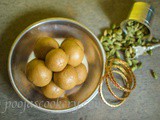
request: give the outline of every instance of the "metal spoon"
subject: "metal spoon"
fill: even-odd
[[[154,48],[160,47],[160,43],[158,44],[157,44],[150,46],[146,47],[144,46],[133,46],[133,47],[135,50],[136,54],[134,58],[138,58],[139,56],[145,54],[143,53],[149,50],[156,49]]]

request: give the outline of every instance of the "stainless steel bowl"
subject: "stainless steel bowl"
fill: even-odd
[[[104,74],[105,60],[105,53],[101,44],[97,38],[89,29],[77,22],[69,19],[61,18],[48,18],[50,19],[45,19],[35,23],[26,28],[16,39],[13,45],[12,46],[9,57],[8,65],[8,69],[11,82],[14,88],[17,93],[24,101],[38,109],[41,110],[54,113],[59,113],[70,112],[78,109],[84,106],[92,100],[97,94],[99,85],[98,85],[102,75]],[[82,85],[81,85],[77,91],[73,91],[68,97],[69,99],[78,103],[78,104],[70,106],[69,107],[69,108],[60,109],[58,110],[45,107],[44,106],[45,101],[51,101],[43,96],[39,88],[35,87],[32,83],[27,80],[25,73],[25,68],[30,55],[32,53],[36,39],[36,37],[43,36],[43,35],[47,35],[54,38],[59,38],[74,37],[78,39],[83,43],[85,50],[85,55],[87,59],[88,63],[88,76],[86,82]]]

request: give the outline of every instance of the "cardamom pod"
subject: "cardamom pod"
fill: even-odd
[[[116,57],[120,59],[121,59],[121,55],[120,55],[119,51],[116,51]]]
[[[129,66],[132,66],[132,61],[129,59],[126,60]]]
[[[137,69],[137,66],[135,65],[133,66],[131,67],[133,68],[131,68],[133,72]]]
[[[121,46],[123,45],[119,42],[114,42],[115,45]]]
[[[133,65],[136,65],[140,62],[138,60],[134,59],[132,61]]]
[[[108,31],[109,36],[110,35],[111,35],[113,31],[110,29]]]
[[[108,47],[109,45],[109,43],[108,42],[104,42],[101,44],[105,47]]]
[[[130,58],[130,54],[128,50],[125,50],[125,56],[128,58]]]
[[[108,35],[107,34],[107,30],[104,31],[104,36]]]
[[[158,79],[158,76],[156,72],[152,70],[150,70],[151,73],[154,79]]]
[[[158,39],[154,38],[152,40],[153,43],[158,43],[160,41]]]
[[[150,56],[154,54],[153,53],[152,50],[148,50],[147,52],[149,56],[150,54]]]
[[[115,29],[116,28],[116,24],[113,24],[112,27],[112,29]]]
[[[110,55],[114,55],[115,53],[115,49],[114,48],[110,51]]]
[[[122,29],[118,29],[116,33],[119,35],[122,35],[123,32]]]
[[[140,69],[142,68],[142,62],[140,62],[137,64],[137,68]]]
[[[104,48],[106,52],[110,51],[111,50],[107,47],[109,46],[104,47]]]

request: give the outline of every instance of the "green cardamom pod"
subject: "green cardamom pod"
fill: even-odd
[[[142,62],[140,62],[137,64],[137,68],[140,69],[142,68]]]
[[[113,31],[110,29],[108,31],[109,36],[110,35],[111,35]]]
[[[136,54],[134,52],[130,55],[132,59],[133,58],[134,58]]]
[[[110,55],[114,55],[115,53],[115,49],[114,48],[110,51]]]
[[[107,42],[111,45],[113,44],[113,42],[110,38]]]
[[[116,33],[119,35],[122,35],[123,32],[122,29],[118,29]]]
[[[150,56],[154,54],[153,53],[152,50],[148,50],[147,52],[149,56],[150,54]]]
[[[151,43],[147,43],[146,46],[152,46],[152,44]]]
[[[107,34],[107,30],[104,31],[104,36],[108,35]]]
[[[142,44],[142,40],[140,39],[137,40],[138,45],[141,45]]]
[[[129,66],[132,66],[132,61],[129,59],[126,60]]]
[[[108,42],[104,42],[101,44],[105,47],[108,47],[109,45],[109,43]]]
[[[154,38],[152,40],[153,43],[158,43],[160,41],[158,39]]]
[[[110,52],[106,52],[106,58],[109,58],[110,56]]]
[[[121,41],[122,44],[126,43],[126,40],[125,39]]]
[[[110,51],[110,50],[107,46],[104,48],[106,52]]]
[[[129,26],[133,26],[134,22],[132,21],[128,21],[127,25]]]
[[[129,47],[129,51],[131,55],[133,52],[133,48],[131,47]]]
[[[116,45],[113,47],[117,50],[120,50],[121,48],[121,46],[117,45]]]
[[[121,46],[123,45],[119,42],[114,42],[115,45]]]
[[[146,43],[144,40],[141,45],[144,46]]]
[[[109,48],[112,49],[115,47],[112,45],[110,45]]]
[[[114,38],[111,40],[114,42],[117,40]]]
[[[115,29],[116,28],[116,24],[113,24],[112,27],[112,29]]]
[[[120,55],[119,51],[116,51],[116,57],[120,59],[121,59],[121,55]]]
[[[137,66],[135,65],[133,66],[131,67],[133,68],[131,68],[133,72],[137,69]]]
[[[118,35],[118,36],[115,37],[115,39],[118,39],[116,40],[121,41],[123,37]]]
[[[110,35],[108,37],[110,41],[113,37],[111,36],[113,35]]]
[[[101,36],[100,41],[102,44],[104,37],[104,36]]]
[[[112,36],[114,39],[116,36],[116,34],[114,32]]]
[[[132,61],[133,65],[136,65],[140,62],[138,60],[134,59]]]
[[[130,58],[130,54],[128,50],[125,50],[125,56],[128,58]]]
[[[152,70],[151,69],[151,73],[154,79],[158,79],[158,76],[156,72]]]

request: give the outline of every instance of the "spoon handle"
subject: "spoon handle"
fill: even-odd
[[[147,51],[150,50],[154,49],[158,47],[160,47],[160,44],[159,43],[148,47],[147,46]]]

